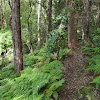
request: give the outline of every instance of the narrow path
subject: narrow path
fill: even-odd
[[[63,71],[65,80],[64,87],[64,91],[61,93],[59,93],[59,99],[57,100],[77,100],[74,95],[75,91],[79,90],[80,89],[88,84],[89,84],[89,82],[93,79],[92,75],[91,75],[87,72],[83,72],[86,67],[87,63],[87,60],[83,57],[82,53],[78,52],[73,55],[68,55],[62,62],[64,66],[64,67]]]

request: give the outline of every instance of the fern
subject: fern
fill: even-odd
[[[59,60],[65,55],[69,54],[72,50],[70,49],[65,49],[67,48],[63,49],[60,49],[58,57]]]
[[[26,66],[32,67],[32,65],[36,63],[36,61],[40,58],[37,56],[33,56],[33,54],[28,54],[30,55],[25,55],[23,58],[23,63],[24,67],[28,67]]]
[[[98,46],[97,46],[94,48],[86,47],[85,50],[88,51],[88,54],[91,55],[91,59],[89,59],[89,67],[85,70],[88,71],[93,71],[95,75],[96,74],[99,75],[100,73],[100,47]],[[100,76],[98,76],[95,78],[94,79],[91,83],[96,83],[96,87],[99,87],[100,85]]]
[[[96,89],[99,89],[100,85],[100,76],[96,77],[91,83],[95,83],[96,85]]]
[[[96,55],[92,57],[89,62],[89,68],[86,69],[89,71],[94,71],[96,73],[94,74],[99,74],[100,72],[100,55]]]
[[[0,71],[1,76],[0,77],[1,80],[0,81],[1,86],[0,87],[0,91],[3,91],[0,94],[0,100],[54,100],[51,97],[55,98],[57,100],[58,93],[57,95],[57,93],[63,85],[64,81],[64,79],[62,79],[62,72],[61,68],[63,68],[63,66],[60,61],[56,60],[53,59],[54,55],[51,53],[49,53],[47,52],[45,47],[38,51],[38,55],[34,56],[32,54],[26,55],[24,57],[24,69],[21,73],[21,75],[18,75],[14,74],[14,66],[13,64],[8,66],[4,68]]]
[[[56,81],[54,80],[59,79],[62,77],[62,74],[63,76],[61,68],[63,67],[60,61],[56,60],[48,64],[45,64],[45,65],[41,67],[43,72],[48,73],[51,75],[52,79],[52,81]],[[47,66],[48,66],[48,67],[47,68]]]
[[[0,81],[1,86],[0,87],[0,98],[3,98],[3,100],[53,100],[50,97],[54,95],[55,98],[57,98],[57,90],[61,87],[63,82],[64,82],[64,79],[61,80],[62,76],[62,70],[61,72],[62,65],[59,61],[55,60],[57,61],[54,61],[50,63],[46,64],[43,66],[39,68],[33,68],[33,69],[29,67],[26,68],[22,71],[21,76],[14,79],[5,79]]]
[[[13,97],[13,92],[11,88],[14,82],[13,80],[9,79],[3,79],[5,80],[1,80],[0,83],[2,86],[0,86],[0,97],[2,100],[7,100],[8,97],[9,98]],[[4,99],[2,99],[2,98],[3,98]],[[8,99],[8,100],[9,100],[10,99]]]
[[[14,71],[14,65],[13,64],[9,64],[9,65],[5,67],[1,70],[0,71],[0,80],[2,80],[6,78],[11,78],[12,79],[18,76],[19,76],[19,74],[15,74]]]
[[[97,77],[91,82],[94,83],[100,84],[100,76]]]

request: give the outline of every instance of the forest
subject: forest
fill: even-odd
[[[100,0],[0,0],[0,100],[100,100]]]

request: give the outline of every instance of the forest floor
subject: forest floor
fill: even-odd
[[[88,62],[81,51],[80,53],[80,50],[77,50],[74,54],[69,54],[66,58],[62,60],[62,62],[64,66],[63,72],[65,81],[64,85],[64,89],[60,94],[59,92],[59,96],[58,100],[81,100],[81,99],[78,99],[75,97],[74,93],[84,87],[88,84],[93,80],[93,76],[92,74],[88,72],[84,72],[84,71],[88,65]],[[82,100],[88,100],[86,99],[82,99]]]

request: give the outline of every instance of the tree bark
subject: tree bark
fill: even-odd
[[[21,31],[20,16],[20,0],[12,0],[12,37],[13,41],[14,53],[14,63],[15,73],[20,73],[20,72],[23,68],[23,62],[22,47],[21,35]]]
[[[77,23],[76,21],[74,32],[74,47],[73,47],[75,51],[77,48]]]
[[[41,42],[40,31],[40,26],[41,14],[41,0],[38,0],[39,4],[38,5],[38,48],[39,50],[41,46]]]
[[[49,0],[48,9],[48,31],[49,33],[52,29],[52,0]]]
[[[4,28],[3,19],[3,11],[1,7],[1,20],[2,30]]]
[[[48,41],[48,36],[50,32],[52,29],[52,0],[49,0],[48,6],[47,19],[47,32],[46,41]]]
[[[68,12],[68,18],[69,16],[68,25],[68,47],[73,49],[77,48],[77,30],[76,17],[75,19],[76,15],[76,11],[72,11],[73,8],[74,10],[73,5],[74,7],[73,2],[73,0],[69,0],[68,3],[68,9],[69,7]]]
[[[30,18],[32,11],[32,5],[30,0],[29,1],[30,10],[27,22],[28,26],[28,30],[30,37],[30,43],[31,47],[30,52],[33,53],[33,57],[34,55],[34,50],[32,40],[32,33],[30,23]]]
[[[100,2],[99,4],[98,11],[98,15],[96,25],[97,23],[97,28],[100,28]]]
[[[91,0],[86,0],[88,1],[84,1],[84,12],[85,18],[83,20],[83,25],[81,26],[84,26],[83,31],[84,29],[85,37],[88,41],[89,40],[91,31],[91,25],[92,23],[90,22],[93,22],[93,18],[91,17],[94,16],[90,14],[92,14],[91,11],[92,4]],[[84,22],[84,20],[85,20],[85,21]]]
[[[68,18],[69,16],[68,25],[68,47],[71,48],[72,48],[72,40],[73,36],[72,38],[73,34],[73,22],[72,24],[73,19],[72,16],[73,18],[72,7],[72,3],[73,5],[72,0],[69,0],[68,3],[68,9],[69,7],[68,12]]]

